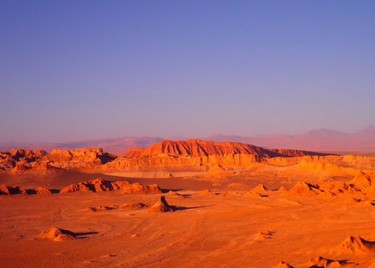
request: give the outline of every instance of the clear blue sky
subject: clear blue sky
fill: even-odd
[[[375,122],[375,1],[201,1],[160,1],[156,0],[116,1],[34,1],[0,0],[0,142],[38,142],[63,141],[126,136],[197,137],[220,134],[254,135],[272,133],[298,133],[317,128],[327,128],[351,132]]]

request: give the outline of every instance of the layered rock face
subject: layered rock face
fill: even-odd
[[[106,168],[117,170],[147,171],[160,169],[171,171],[182,171],[186,170],[193,171],[207,171],[211,169],[219,167],[232,168],[245,168],[254,163],[262,162],[267,159],[278,157],[294,157],[318,155],[325,155],[318,153],[294,150],[266,149],[252,145],[233,142],[214,142],[198,140],[176,141],[167,140],[144,149],[135,148],[125,154],[125,156],[107,164]]]
[[[222,156],[242,154],[243,155],[254,155],[256,159],[260,160],[264,158],[277,157],[291,157],[311,155],[325,155],[318,153],[296,150],[274,149],[266,149],[252,145],[234,142],[215,142],[199,140],[175,141],[167,140],[160,143],[156,144],[144,149],[131,149],[124,157],[131,158],[162,156],[195,157]]]

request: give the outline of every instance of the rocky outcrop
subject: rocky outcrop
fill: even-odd
[[[357,235],[353,236],[348,236],[342,243],[339,248],[339,249],[342,253],[346,253],[358,255],[367,254],[371,252],[374,252],[375,248],[375,242],[366,240],[363,238]]]
[[[44,188],[46,187],[39,187],[32,189],[28,189],[18,186],[12,186],[4,185],[0,185],[0,195],[11,195],[24,194],[28,195],[35,194],[50,194],[59,192],[57,191],[59,190]]]
[[[8,195],[21,194],[25,194],[27,193],[23,188],[18,186],[13,186],[15,187],[4,185],[0,185],[0,195]]]
[[[108,170],[117,170],[135,172],[148,172],[152,171],[154,172],[158,171],[173,172],[187,171],[196,172],[206,172],[211,170],[211,167],[221,166],[223,172],[227,168],[239,168],[237,167],[246,168],[253,164],[259,162],[254,155],[247,155],[238,154],[234,155],[230,155],[220,156],[216,155],[204,157],[177,156],[161,155],[147,157],[131,158],[120,157],[113,161],[103,166],[103,169]]]
[[[125,181],[109,181],[98,178],[90,180],[81,182],[67,186],[60,190],[53,189],[49,189],[44,187],[37,187],[32,189],[28,189],[18,186],[14,186],[0,185],[0,195],[33,194],[71,193],[72,192],[98,192],[115,191],[119,191],[126,194],[142,194],[157,193],[161,193],[161,190],[158,185],[154,184],[148,185],[144,185],[137,183],[132,184]]]
[[[116,159],[116,156],[105,152],[99,148],[82,148],[80,149],[70,150],[66,150],[56,149],[51,151],[46,157],[47,160],[53,163],[54,166],[65,169],[88,169],[97,167],[107,163]]]
[[[54,172],[67,169],[72,170],[89,170],[98,169],[103,165],[117,158],[117,156],[105,152],[101,149],[93,148],[81,148],[83,149],[67,150],[55,149],[48,154],[47,152],[39,150],[29,150],[17,149],[7,152],[0,152],[0,170],[10,171],[16,174],[22,174],[31,171],[47,173],[45,172]]]
[[[39,234],[39,238],[42,239],[46,239],[56,241],[56,242],[61,241],[72,240],[76,239],[76,233],[72,232],[72,231],[56,227],[55,227],[50,228],[50,229]]]
[[[287,194],[289,196],[312,196],[323,193],[324,192],[320,189],[319,185],[316,185],[304,182],[299,182],[292,188],[291,188]]]
[[[29,150],[19,149],[15,149],[7,152],[0,152],[0,170],[10,170],[16,167],[17,166],[21,167],[22,166],[31,166],[31,163],[38,161],[44,157],[47,153],[47,152],[40,150]]]
[[[205,157],[217,155],[217,156],[234,155],[240,154],[245,155],[254,155],[256,159],[261,160],[262,158],[277,157],[291,157],[311,155],[324,155],[324,154],[302,151],[294,150],[266,149],[253,145],[234,142],[215,142],[199,140],[175,141],[167,140],[144,149],[131,150],[124,156],[128,158],[150,157],[164,155],[182,157]]]
[[[246,168],[253,164],[277,157],[295,157],[315,155],[324,155],[317,153],[294,150],[290,150],[266,149],[252,145],[233,142],[215,142],[198,140],[176,141],[167,140],[160,143],[156,144],[144,149],[133,149],[126,153],[124,157],[120,157],[110,163],[107,164],[102,168],[114,170],[124,170],[136,172],[161,170],[174,172],[183,171],[210,172],[217,172],[219,168],[221,172],[233,168]]]
[[[308,267],[311,268],[325,268],[332,267],[330,268],[338,267],[342,267],[347,264],[347,261],[345,260],[335,260],[326,258],[319,256],[317,257],[312,258],[308,264]]]
[[[133,193],[145,194],[150,193],[160,193],[161,191],[159,187],[155,184],[146,186],[138,183],[131,184],[125,181],[116,181],[112,182],[98,178],[99,179],[95,179],[78,183],[77,184],[73,184],[61,189],[60,193],[83,192],[96,192],[115,191],[119,191],[122,193],[130,194]]]
[[[350,181],[350,185],[354,186],[355,188],[360,190],[363,191],[367,191],[374,190],[375,186],[375,184],[370,176],[370,175],[367,174],[361,171]]]
[[[348,183],[332,180],[325,181],[315,184],[305,182],[301,181],[297,183],[288,191],[284,191],[283,194],[288,197],[312,197],[316,196],[333,197],[339,198],[353,202],[359,202],[364,201],[373,206],[373,200],[375,197],[375,183],[373,183],[373,179],[367,174],[361,171],[353,180]]]
[[[150,213],[160,213],[171,212],[175,210],[175,208],[169,205],[166,200],[164,196],[161,196],[159,201],[157,202],[148,209]]]
[[[57,227],[52,227],[48,230],[44,231],[43,232],[39,234],[39,239],[46,239],[51,240],[57,242],[59,242],[71,240],[88,238],[89,236],[97,234],[99,232],[94,231],[86,232],[75,232]]]

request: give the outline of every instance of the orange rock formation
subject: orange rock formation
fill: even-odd
[[[324,155],[324,154],[295,150],[273,149],[265,149],[257,146],[234,142],[215,142],[199,140],[175,141],[167,140],[144,149],[131,150],[124,156],[128,158],[150,157],[164,155],[172,156],[206,157],[216,155],[222,156],[229,155],[236,155],[240,154],[245,155],[254,155],[258,159],[274,157],[294,157],[310,155]]]
[[[62,189],[61,189],[60,193],[81,192],[94,192],[115,191],[119,191],[123,193],[160,193],[161,191],[159,187],[155,184],[146,186],[138,183],[131,184],[125,181],[116,181],[112,182],[98,178],[91,180],[82,182],[75,184],[70,185]]]
[[[44,151],[16,150],[0,153],[0,170],[10,171],[17,174],[33,172],[40,174],[70,170],[106,172],[123,172],[136,173],[135,177],[149,176],[154,177],[174,177],[176,172],[206,172],[213,176],[221,176],[227,172],[248,169],[261,166],[269,166],[282,168],[287,167],[292,174],[302,174],[314,176],[356,176],[359,168],[367,172],[375,169],[375,157],[347,156],[326,155],[318,153],[294,150],[266,149],[252,145],[233,142],[215,142],[196,140],[189,140],[185,141],[164,141],[144,149],[132,149],[122,157],[106,153],[102,149],[86,148],[71,150],[63,150],[59,149],[53,150],[48,154]]]
[[[112,182],[98,178],[90,180],[81,182],[67,186],[60,190],[52,189],[48,189],[44,187],[37,187],[34,189],[26,189],[19,186],[14,186],[0,185],[0,195],[30,194],[47,194],[58,193],[83,192],[94,192],[115,191],[119,191],[122,193],[130,194],[132,193],[139,194],[158,193],[162,192],[158,185],[154,184],[148,185],[144,185],[137,183],[132,184],[125,181],[114,181]]]

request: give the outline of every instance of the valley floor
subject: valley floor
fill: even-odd
[[[116,192],[86,193],[74,193],[54,195],[30,195],[0,196],[0,267],[7,267],[258,267],[273,267],[281,261],[285,261],[294,267],[308,267],[313,265],[309,259],[320,256],[333,260],[346,267],[375,267],[375,256],[370,243],[365,251],[351,250],[342,246],[342,242],[349,236],[358,235],[368,241],[375,241],[375,211],[371,203],[350,201],[344,199],[321,196],[307,197],[290,197],[281,191],[269,191],[265,194],[248,195],[244,192],[224,191],[219,192],[191,190],[184,189],[177,194],[126,195]],[[77,239],[58,242],[40,239],[39,234],[54,226],[84,234]],[[160,199],[160,195],[165,195],[168,203],[176,207],[176,211],[156,214],[135,205],[139,203],[151,205]]]

